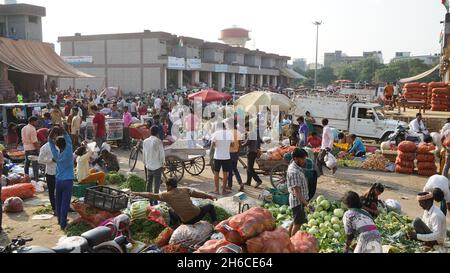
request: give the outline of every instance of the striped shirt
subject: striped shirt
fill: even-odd
[[[308,183],[304,174],[303,169],[294,162],[292,162],[289,167],[287,171],[287,184],[290,195],[289,194],[289,198],[290,208],[294,208],[302,205],[298,199],[295,195],[295,188],[299,187],[303,196],[304,200],[309,200],[309,196]]]

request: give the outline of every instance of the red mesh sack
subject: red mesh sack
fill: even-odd
[[[90,206],[84,203],[80,202],[73,202],[72,205],[74,209],[81,217],[83,219],[89,222],[95,226],[97,227],[98,226],[106,220],[118,216],[120,213],[111,214],[110,212],[104,211]]]
[[[397,160],[406,161],[414,161],[415,157],[415,154],[413,153],[408,153],[398,152]]]
[[[418,162],[435,162],[435,156],[432,154],[419,154],[417,157]]]
[[[155,241],[155,244],[160,248],[169,244],[171,237],[174,231],[173,229],[168,227],[160,233],[160,234]]]
[[[18,213],[23,212],[24,208],[22,199],[17,197],[10,197],[5,201],[3,209],[4,209],[4,212],[9,213]]]
[[[446,87],[447,85],[446,83],[442,82],[432,82],[428,84],[429,88],[433,88],[431,89],[435,88]]]
[[[436,162],[420,162],[417,164],[418,170],[435,170],[436,172],[437,167],[435,163]]]
[[[397,159],[396,161],[396,165],[399,166],[406,168],[414,168],[414,161],[404,161]]]
[[[414,169],[412,168],[408,168],[402,167],[398,165],[396,165],[396,173],[406,174],[410,174],[409,175],[413,174]]]
[[[270,231],[274,230],[274,220],[272,214],[268,210],[260,208],[251,208],[251,209],[243,213],[229,218],[229,219],[222,222],[216,226],[215,230],[222,233],[225,237],[227,241],[233,243],[237,245],[241,245],[249,239],[258,235],[266,231]]]
[[[248,253],[265,253],[263,254],[270,253],[293,253],[293,246],[290,239],[289,235],[286,229],[282,228],[279,228],[274,231],[267,231],[263,233],[257,237],[250,239],[246,242]]]
[[[419,144],[418,149],[418,153],[421,154],[429,154],[434,151],[435,151],[436,147],[432,144],[422,143],[423,144]]]
[[[10,186],[3,187],[1,193],[1,198],[2,202],[11,197],[18,197],[22,199],[23,200],[31,198],[33,198],[35,193],[35,189],[33,185],[30,183],[26,183],[24,184],[18,184]]]
[[[404,141],[400,143],[398,147],[398,150],[405,153],[415,153],[416,151],[416,144],[412,142],[408,141]]]
[[[319,251],[319,244],[316,238],[312,235],[308,233],[304,232],[298,232],[291,238],[291,242],[293,246],[293,252],[298,253],[318,253]]]
[[[163,216],[160,211],[155,208],[151,206],[150,205],[147,209],[147,216],[148,220],[158,223],[165,227],[169,227],[168,226]]]
[[[438,172],[435,170],[419,170],[418,173],[421,176],[429,177],[433,176]]]
[[[195,253],[201,253],[208,254],[217,253],[217,250],[224,246],[230,245],[232,244],[224,239],[221,240],[210,240],[206,242],[203,246],[198,249]]]

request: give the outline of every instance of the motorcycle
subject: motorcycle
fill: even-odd
[[[418,144],[421,142],[421,138],[419,136],[411,135],[409,131],[409,128],[401,126],[399,126],[394,133],[389,136],[389,141],[392,142],[396,142],[394,143],[398,146],[401,142],[406,141],[410,141],[415,143]]]
[[[12,242],[5,247],[0,247],[0,254],[4,253],[8,254],[9,253],[31,254],[40,253],[65,254],[70,253],[103,253],[116,254],[127,253],[132,246],[127,237],[123,235],[115,238],[114,234],[109,227],[98,227],[86,232],[79,236],[70,237],[65,239],[57,246],[52,248],[48,248],[37,246],[26,246],[26,243],[31,242],[33,238],[25,238],[19,237],[12,240]]]

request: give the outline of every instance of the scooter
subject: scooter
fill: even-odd
[[[409,141],[413,142],[417,144],[421,142],[421,138],[417,136],[411,135],[409,132],[409,128],[406,128],[402,126],[399,126],[394,133],[389,136],[389,141],[391,142],[395,142],[397,146],[398,145],[402,142],[405,141]]]
[[[31,242],[33,238],[23,238],[19,237],[12,240],[12,242],[5,247],[0,247],[0,254],[5,253],[18,253],[22,254],[47,253],[59,254],[74,253],[107,253],[114,254],[127,253],[127,251],[133,247],[126,236],[120,236],[116,238],[112,238],[111,228],[105,227],[98,227],[85,233],[80,236],[70,237],[64,240],[57,246],[52,248],[48,248],[36,246],[26,246],[26,242]]]

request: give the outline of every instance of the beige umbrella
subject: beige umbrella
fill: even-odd
[[[292,101],[285,95],[271,92],[264,92],[256,91],[258,92],[253,92],[243,96],[235,102],[235,106],[240,107],[238,106],[244,107],[245,111],[248,111],[252,109],[252,107],[256,107],[257,112],[260,106],[278,106],[280,111],[289,111],[293,105]]]

